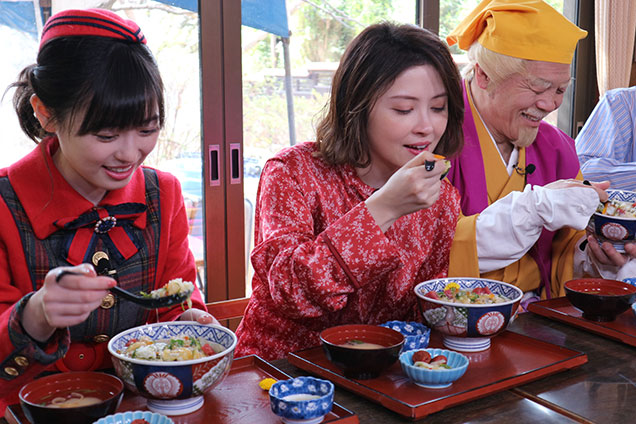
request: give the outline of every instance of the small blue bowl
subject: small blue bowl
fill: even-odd
[[[104,417],[95,422],[94,424],[129,424],[138,419],[142,419],[146,421],[150,424],[174,424],[173,420],[164,415],[147,411],[128,411],[126,412],[118,413]]]
[[[269,390],[270,403],[272,411],[281,418],[284,423],[294,423],[313,424],[321,422],[324,416],[331,411],[333,403],[334,391],[334,385],[329,381],[312,377],[298,377],[293,379],[277,381]]]
[[[626,278],[622,280],[624,282],[630,284],[634,286],[636,286],[636,277],[632,277],[634,278]]]
[[[428,352],[432,358],[439,355],[444,355],[447,359],[447,363],[452,369],[431,370],[414,366],[413,364],[412,357],[416,350],[407,351],[402,353],[399,359],[403,370],[412,382],[417,385],[426,388],[437,389],[449,387],[455,381],[464,375],[469,363],[468,358],[460,353],[444,349],[428,348],[430,349],[420,349]]]
[[[380,325],[389,328],[399,332],[405,336],[405,341],[401,352],[409,351],[407,350],[422,349],[428,347],[430,336],[430,328],[419,322],[405,321],[389,321]]]

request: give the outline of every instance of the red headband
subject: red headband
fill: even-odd
[[[58,13],[49,18],[43,29],[40,44],[40,48],[48,41],[55,38],[69,36],[99,36],[131,41],[146,44],[146,40],[138,25],[134,21],[123,19],[118,15],[108,10],[100,9],[86,9],[82,10],[65,10]]]

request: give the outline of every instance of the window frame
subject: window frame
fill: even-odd
[[[200,29],[202,130],[202,148],[203,162],[205,259],[206,277],[205,294],[206,302],[245,297],[245,267],[242,156],[242,119],[235,119],[242,116],[241,47],[241,13],[240,2],[233,0],[199,0]],[[232,151],[239,146],[238,169],[232,169]],[[214,169],[218,172],[218,179],[212,179]],[[232,171],[238,172],[239,178],[232,178]],[[219,161],[211,163],[215,153]]]

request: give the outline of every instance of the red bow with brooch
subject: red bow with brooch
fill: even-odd
[[[71,240],[68,250],[67,260],[70,264],[77,265],[83,263],[86,253],[95,237],[108,237],[117,250],[127,260],[139,250],[124,227],[129,225],[147,210],[147,205],[140,203],[123,203],[123,204],[95,207],[83,213],[77,217],[69,217],[58,220],[54,223],[58,228],[68,230],[77,230]]]

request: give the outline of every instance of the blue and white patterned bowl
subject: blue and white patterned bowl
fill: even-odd
[[[192,412],[202,407],[204,402],[203,393],[219,385],[229,372],[232,364],[237,338],[231,330],[218,325],[206,325],[191,321],[175,321],[145,325],[127,330],[113,337],[107,347],[111,354],[116,373],[124,382],[128,389],[148,399],[147,406],[151,411],[167,415],[180,415]],[[217,354],[194,360],[165,362],[131,358],[122,354],[131,340],[146,336],[153,340],[169,339],[173,337],[187,335],[220,345],[225,349]]]
[[[626,283],[630,284],[634,286],[636,286],[636,277],[631,277],[633,278],[624,278],[622,281]]]
[[[284,423],[294,423],[313,424],[321,422],[324,416],[331,411],[333,403],[334,391],[334,385],[329,381],[312,377],[298,377],[293,379],[277,381],[269,390],[270,403],[272,411],[281,418]]]
[[[588,224],[587,230],[595,235],[599,242],[610,242],[618,252],[625,253],[624,246],[625,243],[636,243],[636,218],[619,217],[604,215],[596,211],[591,218]],[[636,192],[617,190],[607,190],[608,195],[610,200],[615,200],[636,203]]]
[[[433,329],[442,333],[444,345],[449,349],[468,352],[476,352],[485,350],[490,347],[490,339],[504,330],[516,315],[523,292],[513,285],[498,281],[480,278],[445,278],[421,282],[414,288],[424,320]],[[463,290],[470,290],[480,287],[488,287],[492,293],[506,297],[510,301],[494,304],[466,304],[454,303],[425,296],[431,291],[442,291],[449,282],[456,282]]]
[[[401,351],[403,352],[415,349],[422,349],[428,347],[430,336],[430,328],[419,322],[395,321],[389,321],[380,325],[389,328],[399,332],[405,336],[405,341]]]
[[[174,421],[164,415],[147,411],[128,411],[126,412],[118,413],[104,417],[95,422],[94,424],[130,424],[137,419],[143,419],[149,424],[174,424]]]
[[[401,354],[399,359],[403,370],[412,382],[417,385],[422,387],[436,389],[449,387],[455,381],[464,375],[468,367],[469,361],[467,357],[457,352],[443,349],[418,349],[425,350],[430,354],[432,358],[439,355],[444,355],[447,359],[447,363],[452,369],[447,369],[431,370],[414,366],[413,364],[412,357],[416,350],[408,351]]]

